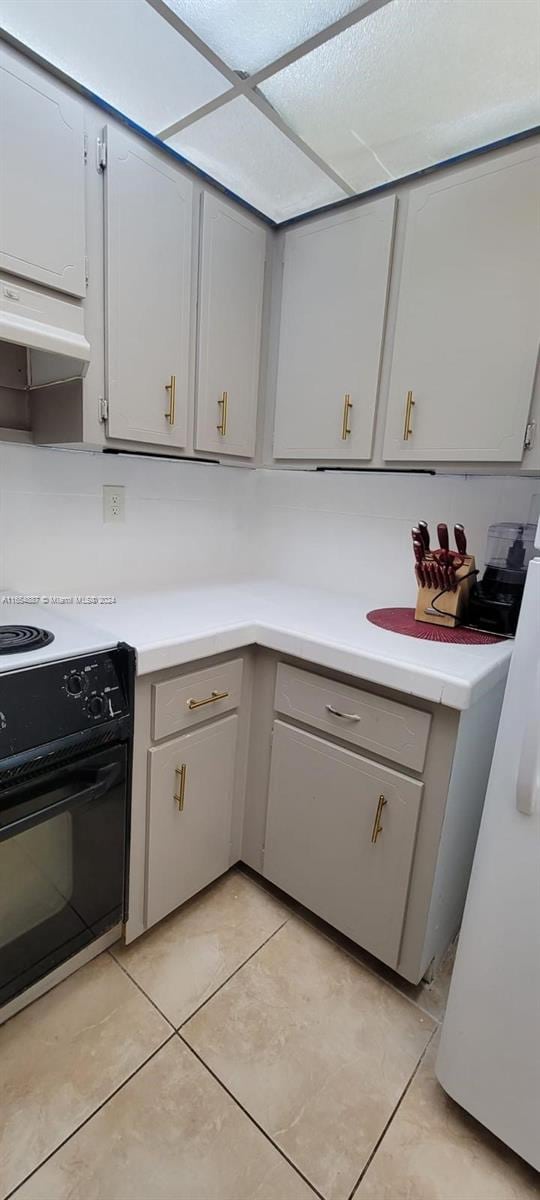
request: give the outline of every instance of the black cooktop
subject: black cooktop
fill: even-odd
[[[5,654],[19,653],[42,648],[54,640],[54,634],[47,630],[25,625],[0,625],[0,655]]]

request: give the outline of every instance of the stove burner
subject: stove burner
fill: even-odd
[[[42,648],[54,640],[54,634],[49,631],[35,627],[22,625],[0,625],[0,655],[22,652]]]

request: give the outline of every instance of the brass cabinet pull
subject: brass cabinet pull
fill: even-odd
[[[175,424],[176,387],[176,375],[171,375],[169,383],[164,386],[169,395],[169,408],[165,413],[165,417],[169,422],[171,426]]]
[[[349,413],[353,406],[350,398],[350,394],[346,394],[344,398],[343,418],[342,425],[342,435],[341,433],[342,440],[346,440],[351,433],[351,430],[349,426]]]
[[[193,710],[229,697],[229,691],[219,692],[214,690],[209,697],[199,700],[191,698],[187,700],[187,706],[189,710]]]
[[[180,766],[175,768],[175,774],[177,781],[177,789],[174,794],[174,799],[176,802],[180,812],[184,810],[184,804],[186,781],[187,767],[185,763]]]
[[[224,437],[226,435],[227,427],[228,394],[228,392],[224,391],[220,400],[218,400],[218,404],[221,408],[221,420],[217,427],[218,432]]]
[[[412,419],[412,410],[415,406],[415,402],[412,391],[408,391],[407,393],[405,417],[403,436],[403,440],[408,441],[413,434]]]
[[[383,809],[387,802],[383,794],[380,794],[378,801],[375,818],[372,831],[371,839],[371,843],[375,844],[379,835],[383,832],[383,827],[381,823],[381,820]]]
[[[357,714],[343,712],[336,709],[330,704],[328,704],[325,706],[328,712],[337,717],[353,721],[361,721],[361,716]]]

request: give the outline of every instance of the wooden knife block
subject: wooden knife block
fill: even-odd
[[[461,623],[464,618],[468,602],[470,589],[474,581],[475,561],[474,556],[466,556],[464,563],[456,572],[456,577],[458,584],[455,592],[449,591],[439,595],[441,588],[435,588],[419,587],[415,615],[417,621],[451,627]],[[430,612],[433,600],[438,596],[436,603],[440,612]]]

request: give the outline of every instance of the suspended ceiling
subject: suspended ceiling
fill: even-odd
[[[540,0],[334,0],[0,0],[0,28],[66,75],[108,103],[277,223],[408,175],[445,160],[531,128],[540,123]]]

